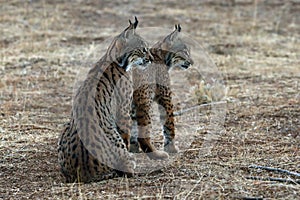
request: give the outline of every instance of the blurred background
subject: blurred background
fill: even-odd
[[[299,172],[300,160],[300,96],[299,92],[300,72],[300,0],[239,0],[167,1],[136,1],[132,0],[116,1],[59,1],[33,0],[31,1],[0,1],[0,8],[0,199],[36,198],[62,199],[119,198],[178,198],[222,198],[226,199],[255,197],[260,198],[298,199],[300,191],[299,185],[266,181],[254,181],[246,177],[253,176],[279,177],[283,179],[296,178],[247,168],[251,163],[281,168]],[[177,161],[170,166],[146,176],[138,176],[127,180],[117,179],[87,185],[63,184],[57,164],[57,141],[63,124],[68,120],[72,104],[72,95],[74,83],[82,65],[103,41],[123,30],[134,16],[138,17],[141,27],[157,27],[173,30],[174,24],[181,23],[182,31],[197,40],[223,77],[226,88],[227,115],[224,124],[224,134],[219,138],[210,155],[200,159],[197,154],[207,130],[201,129],[196,139]],[[199,104],[213,101],[208,89],[200,79],[195,88],[190,95],[197,99]]]

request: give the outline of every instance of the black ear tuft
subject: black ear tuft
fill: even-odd
[[[177,26],[178,33],[179,32],[181,31],[181,27],[179,23]]]
[[[138,24],[138,21],[136,15],[135,17],[135,21],[133,25],[134,25],[134,28],[135,30]]]
[[[181,31],[181,27],[180,24],[175,24],[175,31],[176,29],[179,33]]]
[[[175,31],[176,29],[179,33],[181,31],[181,27],[180,24],[175,24]]]

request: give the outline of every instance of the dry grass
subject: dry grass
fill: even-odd
[[[248,168],[252,164],[276,167],[298,172],[300,167],[300,82],[299,54],[300,6],[299,1],[253,1],[244,0],[230,1],[202,1],[198,3],[147,1],[139,4],[110,1],[99,3],[91,1],[75,1],[71,3],[62,1],[11,1],[7,3],[1,3],[0,12],[0,161],[0,199],[157,199],[240,199],[251,197],[274,199],[298,199],[300,194],[300,184],[294,184],[255,180],[248,180],[248,176],[277,177],[295,180],[296,177]],[[182,152],[182,156],[170,165],[158,171],[128,179],[122,178],[89,184],[63,184],[57,163],[56,146],[62,124],[67,121],[71,107],[73,85],[78,72],[95,45],[111,35],[115,35],[133,15],[137,15],[144,27],[150,26],[171,27],[178,22],[182,24],[183,29],[201,42],[222,73],[227,87],[227,115],[225,121],[223,134],[219,137],[209,155],[199,155],[203,139],[208,131],[205,127],[199,130],[192,145]]]

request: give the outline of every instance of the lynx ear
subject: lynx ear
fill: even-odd
[[[175,41],[173,40],[177,39],[178,36],[181,31],[181,27],[180,24],[175,24],[175,29],[169,36],[169,40],[171,41]]]
[[[165,37],[162,41],[158,42],[152,46],[154,47],[152,48],[158,48],[164,50],[170,50],[171,47],[175,45],[174,44],[177,40],[181,31],[181,27],[180,24],[175,24],[175,30]]]
[[[135,17],[135,21],[133,24],[129,18],[129,25],[123,32],[124,37],[127,38],[130,36],[128,35],[135,34],[135,30],[138,24],[138,21],[136,15]]]

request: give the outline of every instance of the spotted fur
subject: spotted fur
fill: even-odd
[[[136,21],[128,26],[121,34],[114,38],[106,53],[89,72],[85,80],[78,90],[74,98],[70,122],[66,126],[60,138],[58,146],[58,158],[62,174],[66,178],[66,182],[85,182],[98,181],[126,174],[130,177],[134,172],[134,163],[128,151],[130,143],[131,118],[130,114],[133,90],[132,85],[132,76],[130,68],[145,68],[148,62],[147,43],[135,32],[138,22],[136,18]]]
[[[172,153],[177,153],[178,149],[174,143],[175,134],[174,117],[174,107],[172,101],[172,92],[170,88],[170,79],[168,71],[172,68],[178,67],[186,69],[194,63],[190,56],[190,50],[184,41],[180,37],[181,28],[180,25],[175,25],[175,30],[167,36],[161,41],[155,44],[150,50],[153,60],[152,64],[143,72],[134,70],[134,86],[135,90],[133,96],[133,118],[136,118],[138,129],[138,136],[136,135],[131,137],[132,148],[131,149],[132,152],[137,152],[139,145],[144,152],[148,153],[149,157],[155,159],[164,159],[168,158],[168,154],[165,152]],[[154,100],[156,102],[160,105],[160,118],[163,123],[164,143],[164,151],[157,150],[151,142],[150,136],[152,131],[151,122],[151,108]]]

